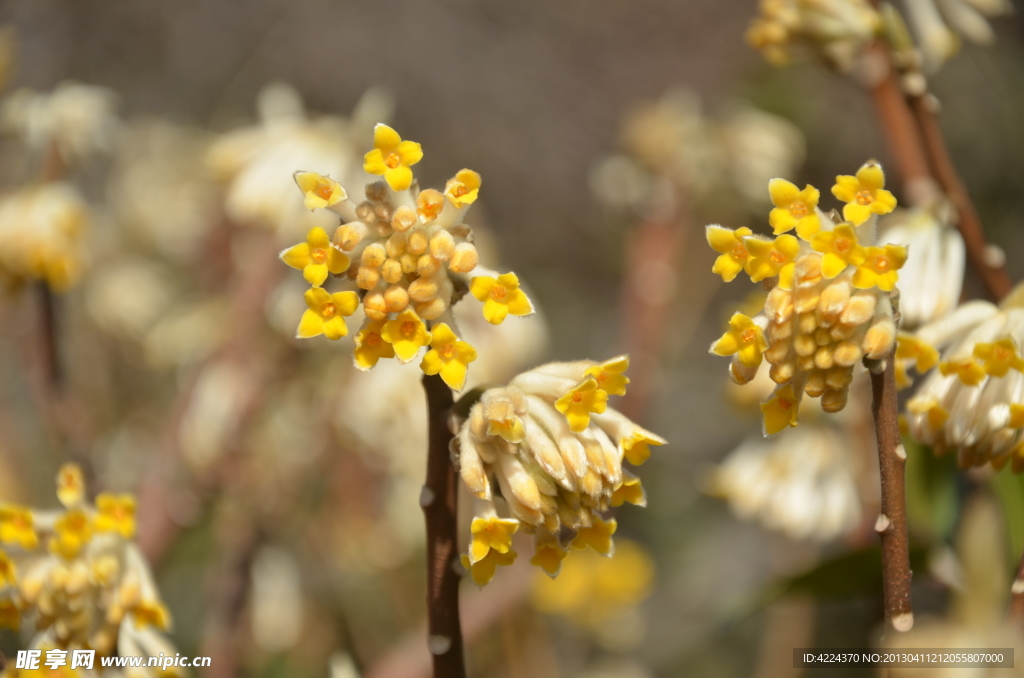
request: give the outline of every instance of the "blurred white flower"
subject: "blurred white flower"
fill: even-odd
[[[118,121],[115,111],[117,98],[115,93],[109,89],[72,82],[61,82],[52,92],[44,93],[25,88],[11,93],[0,108],[0,123],[6,132],[15,134],[36,151],[42,153],[54,147],[65,163],[85,159],[96,152],[110,152]]]
[[[995,34],[988,22],[989,18],[1011,13],[1013,8],[1009,0],[902,0],[908,14],[908,22],[924,58],[926,68],[933,73],[959,50],[962,38],[979,45],[989,45],[995,40]]]
[[[295,556],[288,550],[278,547],[265,547],[257,555],[252,566],[252,629],[254,640],[264,651],[277,652],[289,649],[296,644],[300,636],[303,611],[301,592],[301,571]]]

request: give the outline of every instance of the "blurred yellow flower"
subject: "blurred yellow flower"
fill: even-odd
[[[348,198],[347,193],[338,182],[328,177],[315,172],[297,171],[293,176],[296,183],[304,195],[304,206],[311,210],[330,207]]]
[[[651,445],[659,446],[665,444],[665,439],[654,438],[643,433],[637,432],[630,437],[622,440],[621,443],[626,461],[635,466],[641,465],[649,458],[651,453],[649,447]]]
[[[764,419],[764,428],[766,435],[774,435],[791,426],[796,426],[799,420],[799,403],[794,391],[792,384],[788,383],[779,387],[775,391],[761,406]]]
[[[395,358],[395,352],[394,347],[383,339],[381,333],[386,321],[382,320],[373,321],[367,320],[356,336],[355,341],[354,358],[356,366],[361,370],[368,370],[377,364],[380,358]]]
[[[986,373],[995,377],[1005,377],[1011,368],[1024,373],[1024,359],[1018,354],[1016,345],[1010,337],[1004,337],[994,342],[988,343],[979,343],[975,345],[973,352],[974,357],[982,361],[983,367]]]
[[[35,549],[38,545],[38,536],[34,529],[34,520],[31,512],[26,508],[13,505],[1,505],[0,510],[0,542],[7,544],[16,544],[26,550]]]
[[[54,528],[55,536],[50,542],[50,548],[52,552],[68,560],[76,558],[84,547],[92,539],[92,532],[89,519],[84,511],[77,509],[72,509],[63,514],[55,523]]]
[[[165,605],[158,601],[149,600],[141,602],[130,610],[135,619],[136,624],[141,628],[148,626],[152,626],[165,631],[169,629],[171,619],[170,614]]]
[[[944,376],[955,374],[965,386],[978,386],[986,377],[986,371],[982,364],[972,357],[955,359],[939,363],[940,373]]]
[[[483,559],[492,550],[505,555],[511,548],[512,537],[519,528],[519,521],[514,519],[503,519],[496,516],[474,518],[471,525],[472,542],[469,551],[470,562],[475,564]]]
[[[578,433],[584,430],[589,426],[591,413],[603,413],[607,407],[608,393],[599,387],[597,380],[592,377],[587,377],[562,396],[555,401],[555,408],[565,416],[572,432]]]
[[[591,526],[580,528],[570,544],[574,549],[582,549],[589,547],[602,556],[611,557],[614,553],[614,547],[613,536],[617,529],[617,522],[614,518],[604,522],[601,518],[595,517]]]
[[[898,271],[905,264],[907,257],[907,248],[899,245],[887,244],[883,247],[868,247],[863,251],[864,261],[858,265],[851,282],[856,289],[866,289],[877,286],[881,290],[888,292],[893,290],[898,280]]]
[[[629,367],[629,359],[627,355],[621,355],[593,366],[584,371],[584,375],[592,377],[596,380],[599,387],[610,395],[618,395],[622,396],[626,394],[626,385],[630,383],[630,379],[623,374]]]
[[[730,282],[737,276],[740,271],[746,270],[749,263],[750,256],[743,239],[753,234],[749,228],[743,227],[733,230],[716,225],[707,226],[706,235],[709,244],[715,251],[720,253],[713,266],[712,272],[721,276],[724,282]]]
[[[0,549],[0,591],[9,586],[17,586],[17,573],[15,565],[6,552]]]
[[[440,323],[432,328],[430,342],[431,350],[426,353],[420,365],[423,372],[428,375],[439,374],[446,384],[451,388],[458,391],[464,387],[469,363],[477,359],[477,354],[474,348],[468,343],[459,339],[446,323]]]
[[[491,548],[484,558],[477,562],[471,563],[468,555],[462,554],[460,560],[464,568],[469,571],[474,582],[481,588],[490,582],[494,575],[498,566],[509,566],[513,564],[517,556],[515,551],[509,550],[503,554]]]
[[[728,356],[736,354],[743,365],[753,368],[760,365],[763,353],[767,348],[767,344],[762,328],[756,324],[751,318],[741,313],[735,313],[729,321],[729,330],[712,345],[710,350],[713,354],[721,356]]]
[[[483,314],[486,320],[492,324],[501,324],[508,315],[523,316],[531,314],[534,310],[532,304],[520,287],[518,278],[513,272],[500,275],[496,278],[489,276],[477,276],[472,279],[470,289],[475,298],[484,303]]]
[[[896,359],[901,360],[914,360],[916,369],[919,374],[923,374],[936,366],[939,361],[939,352],[935,347],[914,335],[907,333],[898,333],[897,340]]]
[[[410,168],[421,160],[423,156],[421,144],[410,141],[403,141],[398,133],[386,124],[378,123],[374,130],[374,149],[364,155],[364,170],[370,174],[383,175],[389,186],[396,191],[403,191],[409,188],[413,179],[413,174]]]
[[[108,493],[101,493],[96,500],[96,507],[98,512],[94,519],[93,526],[97,532],[116,532],[124,539],[133,539],[136,527],[135,517],[136,505],[134,497],[129,494],[115,495]]]
[[[56,479],[57,493],[58,499],[65,508],[71,508],[81,503],[84,498],[84,481],[81,468],[76,464],[67,463],[61,466]]]
[[[614,491],[610,500],[610,506],[615,507],[621,506],[625,503],[629,503],[640,506],[646,506],[646,494],[642,486],[640,479],[635,477],[625,477],[621,485]]]
[[[455,176],[447,182],[444,194],[455,208],[461,208],[476,202],[481,184],[481,177],[479,173],[468,169],[461,169]]]

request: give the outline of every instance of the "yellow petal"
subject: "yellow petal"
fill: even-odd
[[[383,123],[377,123],[374,129],[374,148],[385,153],[391,152],[397,148],[402,141],[401,137],[394,129]]]
[[[318,264],[312,263],[303,268],[303,277],[308,283],[315,287],[320,287],[325,281],[328,275],[329,270],[327,264]]]
[[[423,155],[421,144],[411,141],[403,141],[397,146],[397,151],[401,159],[402,164],[409,166],[416,164],[422,159]]]
[[[774,234],[778,235],[789,231],[798,225],[798,221],[787,208],[777,207],[772,209],[769,215],[769,223],[774,230]]]
[[[336,309],[336,313],[343,316],[351,316],[359,306],[359,298],[357,293],[353,291],[345,291],[343,292],[334,293],[331,297]]]
[[[883,188],[885,184],[884,172],[879,164],[871,162],[866,164],[859,169],[856,175],[857,181],[865,188],[872,191],[875,191]]]
[[[413,179],[413,172],[408,166],[401,165],[392,169],[388,169],[384,174],[385,179],[390,187],[396,191],[403,191],[409,188]]]
[[[785,208],[798,199],[800,192],[797,186],[790,181],[780,178],[774,178],[769,181],[769,191],[772,203],[777,207]]]
[[[368,152],[364,155],[364,171],[370,174],[377,175],[384,175],[388,168],[384,161],[384,156],[380,150],[375,149]]]
[[[457,337],[446,323],[441,323],[434,326],[431,331],[431,346],[435,348],[439,348],[456,341]]]
[[[470,290],[474,297],[481,302],[488,298],[491,290],[496,282],[495,278],[488,276],[478,276],[471,279]]]
[[[325,249],[330,247],[330,240],[325,230],[320,227],[315,227],[307,233],[307,242],[311,249]]]
[[[443,366],[440,371],[440,375],[445,383],[454,390],[461,391],[465,384],[467,373],[467,366],[461,362],[456,360],[452,360]]]
[[[348,334],[347,326],[343,317],[337,315],[323,322],[323,332],[326,337],[331,340],[337,340]]]
[[[858,226],[866,222],[871,216],[871,211],[868,206],[862,205],[852,202],[845,205],[843,210],[844,219]]]
[[[815,212],[800,219],[796,226],[796,230],[798,237],[808,242],[812,240],[814,236],[820,232],[821,228],[820,216]]]
[[[526,295],[522,290],[516,289],[509,293],[507,304],[509,313],[516,316],[523,316],[531,314],[534,312],[532,304]]]
[[[323,334],[323,318],[311,308],[304,311],[299,324],[296,337],[301,338],[309,338]]]
[[[737,242],[737,238],[734,231],[718,226],[708,226],[706,230],[706,237],[709,244],[714,250],[720,253],[726,253],[731,251],[735,246]]]
[[[300,243],[281,252],[279,256],[283,262],[292,267],[301,270],[311,263],[310,250],[308,243]]]
[[[308,308],[322,314],[323,309],[326,304],[332,302],[331,295],[320,287],[313,287],[305,292],[304,297],[307,304]]]
[[[492,299],[487,299],[484,304],[483,309],[483,316],[488,322],[494,325],[501,324],[508,315],[509,309],[507,305],[498,303]]]
[[[828,251],[822,258],[822,274],[826,279],[830,279],[834,278],[847,268],[847,264],[843,259]]]
[[[346,271],[351,263],[349,257],[333,246],[328,246],[328,255],[327,266],[329,271],[334,274],[338,275]]]
[[[853,202],[856,198],[856,194],[860,187],[860,183],[855,177],[847,175],[841,175],[836,177],[836,183],[832,188],[832,192],[835,197],[840,200],[847,203]]]
[[[435,375],[439,373],[445,364],[440,355],[438,349],[432,349],[425,354],[420,364],[420,368],[426,375]],[[434,332],[436,333],[436,328]]]

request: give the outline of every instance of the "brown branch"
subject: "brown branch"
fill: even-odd
[[[457,474],[448,449],[453,437],[448,424],[448,415],[453,403],[452,392],[439,376],[424,376],[422,381],[427,400],[429,432],[426,482],[420,499],[425,516],[427,535],[427,583],[428,645],[433,657],[434,678],[466,678],[459,607],[459,586],[457,532]]]
[[[898,421],[898,408],[894,369],[894,354],[890,354],[878,372],[871,370],[872,408],[877,438],[881,487],[881,510],[875,528],[881,538],[885,620],[889,626],[899,632],[909,631],[913,625],[913,615],[911,601],[911,577],[905,491],[905,473],[906,451],[901,442]]]
[[[916,187],[925,183],[932,186],[933,180],[923,142],[912,113],[908,107],[898,76],[889,63],[886,50],[877,44],[868,56],[877,63],[877,68],[885,75],[870,87],[871,96],[891,153],[901,176],[904,189],[913,194]]]
[[[981,221],[974,204],[952,161],[939,123],[934,111],[934,104],[928,95],[910,97],[910,103],[921,132],[933,172],[945,192],[956,208],[959,216],[957,227],[964,240],[969,261],[982,282],[988,294],[993,300],[999,301],[1012,290],[1012,283],[1002,263],[992,261]]]

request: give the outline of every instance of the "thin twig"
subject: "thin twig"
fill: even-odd
[[[427,402],[429,428],[426,482],[421,497],[421,505],[425,514],[427,537],[427,581],[428,645],[433,657],[434,678],[466,678],[463,652],[463,643],[459,610],[459,586],[457,534],[457,474],[451,459],[449,447],[453,436],[448,424],[448,415],[453,403],[452,392],[439,376],[424,376],[422,380]]]
[[[885,74],[870,89],[871,97],[885,135],[887,144],[899,171],[905,191],[914,194],[922,184],[934,185],[924,145],[912,113],[907,106],[904,94],[897,75],[889,63],[886,50],[877,44],[868,55],[876,61],[879,72]],[[918,195],[911,196],[912,203]]]
[[[872,407],[877,439],[881,485],[881,510],[875,528],[881,538],[885,620],[890,627],[900,632],[909,631],[913,625],[913,615],[911,601],[911,577],[905,491],[905,473],[906,451],[901,442],[898,421],[898,407],[894,368],[894,354],[890,354],[880,372],[871,371]]]
[[[933,171],[943,189],[958,211],[957,227],[964,240],[969,261],[992,299],[998,301],[1007,295],[1012,288],[1012,283],[1002,262],[998,258],[994,260],[975,206],[951,159],[940,125],[934,111],[934,103],[929,95],[910,97],[910,104],[916,117]]]

